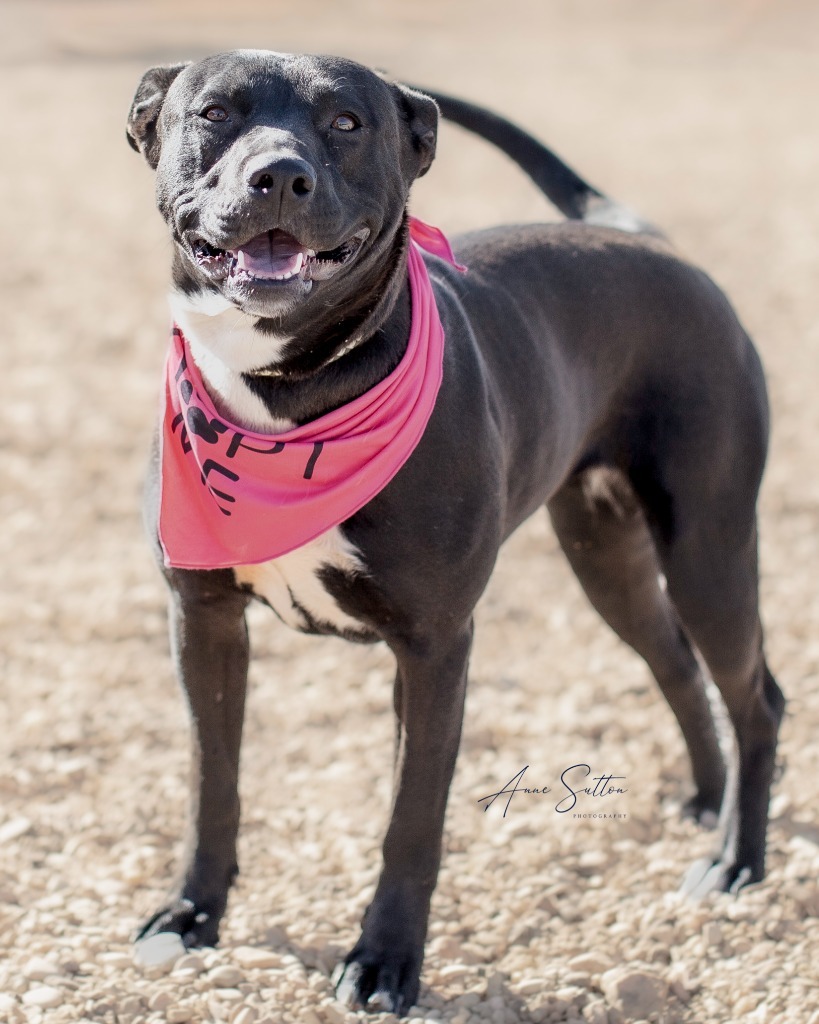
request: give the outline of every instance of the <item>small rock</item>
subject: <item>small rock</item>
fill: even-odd
[[[251,1006],[241,1006],[232,1011],[229,1018],[230,1024],[254,1024],[257,1017],[257,1012],[255,1008]],[[302,1014],[302,1024],[304,1024],[306,1014]]]
[[[25,964],[22,969],[22,973],[25,978],[32,981],[41,981],[48,977],[58,975],[62,973],[60,968],[56,962],[40,957],[34,957]]]
[[[131,995],[123,999],[118,1006],[118,1013],[133,1016],[141,1012],[143,1005],[143,1001],[141,997],[135,995]]]
[[[217,1021],[228,1021],[229,1009],[226,1005],[212,996],[208,1001],[208,1009],[211,1017]]]
[[[238,947],[232,951],[231,956],[242,968],[249,969],[280,968],[284,966],[281,955],[269,950],[257,947]]]
[[[745,1016],[755,1010],[760,1001],[760,997],[755,997],[748,995],[743,995],[733,1005],[732,1010],[735,1015],[741,1015]],[[817,1015],[817,1021],[819,1021],[819,1015]]]
[[[486,995],[489,998],[499,995],[503,992],[505,977],[496,971],[488,976],[486,983]]]
[[[165,1012],[166,1019],[169,1024],[185,1024],[193,1019],[194,1015],[194,1007],[187,1005],[176,1005],[168,1008]]]
[[[208,976],[208,981],[218,988],[233,988],[244,980],[244,974],[237,968],[230,965],[222,965],[213,969]]]
[[[44,1009],[55,1008],[62,1005],[64,1001],[64,994],[60,989],[50,986],[37,986],[26,992],[22,997],[22,1001],[24,1005]]]
[[[578,971],[572,971],[565,974],[564,979],[566,986],[581,988],[585,990],[591,987],[592,983],[592,977],[590,973]]]
[[[0,827],[0,845],[21,837],[27,833],[32,827],[32,822],[24,816],[21,816],[10,820]]]
[[[568,961],[568,967],[575,971],[584,972],[591,974],[602,974],[614,968],[615,964],[606,954],[591,952],[579,954]]]
[[[555,993],[556,998],[570,1006],[574,1005],[581,1006],[585,1003],[587,996],[586,992],[579,988],[572,986],[566,986],[557,990]]]
[[[522,996],[528,996],[537,995],[548,991],[549,987],[549,983],[544,978],[532,978],[522,982],[517,987],[517,992]]]
[[[174,965],[174,973],[181,971],[189,971],[194,974],[199,974],[203,972],[205,968],[204,962],[201,956],[190,953],[179,958]]]
[[[674,995],[683,1002],[687,1003],[690,999],[692,994],[698,987],[697,983],[692,980],[688,966],[685,962],[679,961],[672,965],[668,972],[668,978]]]
[[[703,929],[703,937],[707,946],[718,946],[722,943],[723,937],[722,929],[717,922],[713,921],[707,923]]]
[[[439,969],[437,973],[438,978],[442,981],[450,981],[462,979],[469,976],[472,973],[468,967],[462,964],[449,964]]]
[[[430,942],[429,947],[430,951],[442,959],[449,961],[454,960],[459,957],[461,950],[461,943],[459,939],[454,936],[448,935],[443,935],[437,937]]]
[[[156,1012],[164,1012],[167,1008],[171,1006],[174,1000],[172,994],[164,990],[160,990],[152,995],[149,1000],[148,1005],[150,1010]]]
[[[583,1009],[583,1019],[590,1024],[608,1024],[608,1012],[604,1003],[600,1000],[588,1003]]]
[[[668,986],[661,978],[644,971],[631,971],[626,969],[616,968],[602,974],[601,985],[603,992],[609,1002],[617,1005],[627,1017],[643,1019],[663,1009],[668,992]]]
[[[344,1024],[347,1014],[342,1008],[332,1003],[327,1003],[320,1006],[320,1012],[327,1024]]]
[[[224,1004],[231,1003],[241,1002],[243,998],[243,994],[238,989],[232,988],[216,988],[213,994],[217,1000]]]
[[[610,861],[610,855],[607,851],[596,849],[598,850],[588,850],[581,853],[578,862],[577,870],[579,874],[586,876],[598,873],[600,870],[608,865]]]
[[[100,953],[97,958],[99,962],[109,967],[117,969],[123,969],[133,966],[133,958],[125,953],[117,951]]]
[[[147,967],[171,965],[187,953],[184,944],[178,934],[163,932],[137,942],[134,949],[134,959],[139,965]]]

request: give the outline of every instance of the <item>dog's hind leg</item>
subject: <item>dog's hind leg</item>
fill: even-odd
[[[726,773],[699,664],[663,585],[662,572],[655,544],[641,506],[626,479],[613,471],[599,467],[574,475],[547,505],[560,544],[592,604],[612,629],[646,661],[677,719],[689,751],[696,791],[684,810],[705,824],[715,824],[723,795]]]
[[[337,984],[337,998],[350,1007],[391,1012],[401,1016],[416,1001],[431,896],[436,883],[441,857],[443,825],[448,793],[460,739],[472,629],[471,622],[459,628],[450,627],[436,635],[389,642],[397,659],[395,704],[399,726],[391,819],[383,846],[383,867],[376,891],[362,922],[362,935],[346,959]]]
[[[727,795],[722,814],[722,846],[713,857],[694,866],[683,886],[695,896],[713,890],[734,891],[763,877],[770,788],[774,771],[777,736],[786,700],[766,665],[758,606],[757,534],[752,502],[749,513],[723,503],[711,508],[701,498],[678,510],[676,537],[662,554],[670,594],[688,631],[700,651],[723,698],[735,732],[738,760],[737,783]]]

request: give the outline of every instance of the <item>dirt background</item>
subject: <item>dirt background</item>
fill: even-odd
[[[172,974],[132,966],[129,936],[165,893],[179,852],[187,784],[186,720],[167,651],[163,589],[142,534],[138,502],[165,347],[168,244],[153,205],[151,173],[124,141],[124,116],[145,67],[240,45],[346,54],[405,78],[486,102],[542,136],[594,182],[656,221],[727,289],[760,348],[769,374],[774,420],[772,455],[761,502],[763,607],[771,662],[790,700],[780,748],[788,768],[774,795],[768,880],[737,900],[723,896],[693,906],[670,894],[710,837],[677,817],[690,786],[681,738],[646,670],[597,620],[565,567],[543,517],[535,517],[509,542],[480,609],[464,740],[450,803],[445,864],[436,896],[418,1017],[464,1023],[528,1021],[805,1024],[817,1017],[819,726],[819,515],[817,363],[819,11],[814,3],[654,0],[334,2],[155,2],[0,2],[0,214],[2,590],[0,594],[0,1020],[11,1022],[338,1022],[358,1019],[333,1003],[328,971],[357,937],[357,922],[374,885],[389,799],[392,671],[388,652],[293,635],[258,608],[251,617],[255,649],[244,756],[241,876],[224,926],[222,949],[186,959]],[[445,126],[436,165],[414,194],[414,211],[447,229],[555,216],[515,168],[485,146]],[[556,786],[562,769],[580,762],[627,779],[628,794],[582,807],[626,817],[571,819],[546,798],[516,797],[507,817],[476,802],[529,764],[529,784]]]

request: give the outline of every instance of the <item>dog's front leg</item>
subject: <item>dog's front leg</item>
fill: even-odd
[[[346,960],[337,987],[337,997],[350,1007],[405,1013],[417,998],[430,901],[438,877],[446,803],[460,739],[472,628],[471,622],[445,636],[390,644],[397,659],[395,706],[399,722],[392,813],[383,848],[384,862],[376,893],[363,919],[361,936]]]
[[[179,677],[188,700],[192,726],[192,754],[191,805],[188,842],[181,878],[169,902],[144,925],[139,940],[160,933],[179,934],[187,947],[216,944],[220,920],[225,910],[229,889],[237,873],[236,842],[239,820],[238,772],[249,654],[245,613],[248,597],[236,589],[231,571],[196,572],[172,571],[169,580],[172,591],[170,614],[172,643]]]

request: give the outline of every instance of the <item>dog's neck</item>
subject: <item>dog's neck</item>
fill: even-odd
[[[214,294],[177,287],[169,299],[174,319],[184,334],[214,404],[228,420],[258,432],[275,433],[316,418],[355,399],[388,375],[403,357],[409,336],[411,311],[407,273],[408,226],[405,219],[377,276],[342,316],[313,326],[309,342],[282,332],[277,321],[248,316]]]

